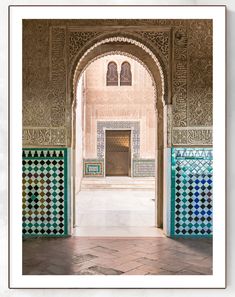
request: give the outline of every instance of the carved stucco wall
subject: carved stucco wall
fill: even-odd
[[[175,29],[173,45],[174,49],[173,58],[173,119],[172,138],[173,144],[187,144],[191,145],[212,144],[212,56],[212,23],[209,21],[197,21],[189,21],[186,29],[179,30]]]
[[[38,146],[43,145],[47,146],[62,145],[66,146],[67,142],[66,132],[67,132],[65,119],[66,115],[66,49],[66,28],[62,26],[58,27],[51,27],[47,21],[30,21],[24,22],[23,39],[23,142],[25,146],[30,145]]]
[[[171,138],[173,145],[212,145],[212,21],[207,20],[68,20],[23,20],[23,146],[28,147],[33,146],[37,147],[44,146],[71,146],[71,93],[69,89],[69,74],[73,65],[73,60],[79,50],[93,44],[93,39],[115,32],[121,37],[123,31],[155,51],[162,66],[165,79],[165,92],[167,96],[168,104],[172,103],[172,113],[168,112],[169,118],[167,122]]]

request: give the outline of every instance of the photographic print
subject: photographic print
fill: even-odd
[[[10,232],[11,236],[10,281],[12,287],[119,288],[137,287],[142,288],[225,287],[225,167],[225,6],[216,7],[98,6],[47,6],[30,7],[12,6],[9,10],[10,15],[11,127],[12,168],[10,207],[11,225]]]

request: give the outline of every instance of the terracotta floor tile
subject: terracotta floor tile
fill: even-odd
[[[82,270],[88,269],[89,267],[94,266],[94,262],[92,261],[88,261],[86,262],[81,264],[75,265],[73,265],[72,270],[73,273],[71,274],[76,274],[80,272]]]
[[[171,275],[174,274],[170,271],[163,269],[159,267],[149,266],[147,265],[145,269],[148,270],[147,276],[148,275]]]
[[[118,257],[128,257],[129,255],[133,255],[137,253],[137,252],[136,250],[132,250],[131,248],[129,249],[123,250],[115,253],[115,256]]]
[[[125,275],[147,275],[149,272],[145,265],[142,265],[136,268],[131,270],[124,273],[122,274]]]
[[[122,274],[143,275],[147,274],[160,275],[169,274],[176,275],[180,274],[184,275],[191,274],[212,274],[212,239],[174,239],[158,237],[144,238],[121,238],[91,237],[87,238],[83,237],[70,237],[68,238],[42,238],[28,239],[23,241],[23,273],[26,274],[50,275],[71,274],[93,275],[98,274]]]
[[[136,261],[143,264],[152,266],[157,267],[158,263],[157,265],[158,261],[157,260],[146,257],[141,257],[143,258],[136,259]]]
[[[97,258],[97,256],[90,254],[79,254],[81,255],[76,255],[72,257],[72,263],[76,265],[77,264],[81,264],[81,263],[89,261],[95,258]]]
[[[170,271],[173,273],[175,273],[181,270],[186,269],[186,267],[189,266],[185,263],[180,261],[177,261],[173,262],[173,261],[169,263],[169,262],[167,263],[163,261],[158,261],[158,267],[165,270]]]
[[[123,274],[123,271],[117,270],[118,269],[109,268],[101,266],[98,266],[96,265],[91,267],[87,270],[90,271],[91,271],[96,274],[111,275],[118,275]]]
[[[113,254],[113,253],[117,253],[119,251],[116,249],[110,249],[109,247],[103,246],[95,246],[97,247],[93,247],[92,250],[104,253]]]
[[[138,267],[142,266],[142,264],[138,262],[134,261],[129,261],[131,262],[127,262],[123,264],[115,266],[116,269],[125,272],[135,269]]]
[[[93,255],[97,257],[102,257],[104,259],[115,259],[116,257],[116,255],[114,253],[112,254],[99,251],[92,249],[88,249],[90,250],[85,250],[81,252],[84,253],[88,253]]]
[[[181,270],[175,273],[175,275],[195,275],[204,274],[202,273],[196,272],[189,269],[184,269],[182,270]]]
[[[138,252],[137,253],[125,255],[126,256],[121,256],[117,258],[117,262],[121,263],[120,264],[120,265],[127,262],[138,259],[145,256],[146,254]]]
[[[106,267],[114,267],[116,265],[120,265],[120,262],[119,264],[118,259],[114,259],[106,258],[99,257],[95,259],[90,262],[94,263],[94,265],[104,265]]]
[[[48,275],[65,275],[70,274],[71,268],[72,267],[61,266],[53,264],[52,264],[46,267],[46,269],[45,274]]]

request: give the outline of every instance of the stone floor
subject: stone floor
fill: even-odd
[[[160,229],[155,228],[155,194],[154,190],[136,190],[128,189],[124,190],[116,189],[109,190],[100,188],[99,190],[81,190],[76,196],[76,226],[73,235],[76,236],[90,236],[95,237],[100,236],[105,237],[109,236],[114,237],[162,237],[163,235]],[[109,181],[112,186],[122,182],[123,178],[118,178],[116,179],[112,179],[112,183]],[[129,184],[136,182],[131,180]]]
[[[212,274],[212,240],[196,238],[190,239],[172,239],[164,237],[135,238],[107,237],[70,237],[66,238],[43,238],[27,239],[23,240],[23,274],[36,275],[139,275],[203,275]]]
[[[76,227],[74,235],[81,236],[127,236],[142,237],[144,233],[147,236],[161,236],[161,234],[155,227],[155,194],[154,190],[136,190],[134,191],[130,189],[123,190],[117,189],[108,190],[101,189],[99,190],[81,190],[76,196]]]
[[[73,236],[97,237],[165,237],[164,233],[163,233],[162,229],[154,227],[155,226],[148,226],[140,227],[142,226],[131,227],[123,226],[125,227],[117,226],[87,226],[83,227],[75,227],[73,230]]]

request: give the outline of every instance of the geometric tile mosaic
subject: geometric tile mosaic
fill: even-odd
[[[127,130],[125,129],[131,130],[131,141],[132,145],[131,149],[133,157],[134,158],[139,158],[140,150],[140,122],[138,121],[97,121],[97,158],[100,159],[104,159],[105,153],[105,130],[123,130],[121,129]]]
[[[155,175],[155,160],[153,159],[133,159],[133,176],[136,177],[154,177]]]
[[[171,236],[211,236],[212,234],[213,201],[212,197],[213,181],[213,165],[212,148],[172,148],[172,187],[171,191],[172,195],[171,200]]]
[[[50,149],[23,149],[22,162],[22,190],[23,195],[22,208],[22,228],[23,236],[62,236],[67,235],[67,154],[67,148],[62,148],[58,149],[56,148]]]
[[[104,161],[101,159],[84,159],[83,162],[83,176],[86,177],[103,177],[104,175]]]

